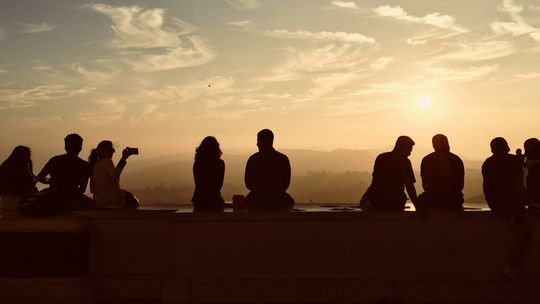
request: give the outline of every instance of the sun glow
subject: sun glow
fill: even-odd
[[[420,96],[416,99],[416,103],[419,109],[426,111],[431,109],[433,105],[433,101],[432,97],[427,95],[422,95],[424,96]]]

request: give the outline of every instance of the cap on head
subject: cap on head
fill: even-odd
[[[504,138],[500,137],[495,137],[490,143],[491,151],[495,154],[504,154],[509,152],[511,150],[510,149],[507,142]]]
[[[450,149],[448,139],[445,135],[441,134],[436,134],[432,139],[432,144],[435,151],[446,152],[448,152]]]
[[[257,133],[257,141],[261,143],[267,144],[271,146],[273,145],[274,135],[272,131],[268,129],[263,129]]]
[[[66,136],[64,140],[65,144],[65,148],[66,152],[74,152],[78,153],[82,150],[83,138],[79,135],[75,133]]]

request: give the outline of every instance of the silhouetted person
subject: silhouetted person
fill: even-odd
[[[407,198],[404,192],[404,187],[415,207],[417,196],[414,184],[416,180],[414,174],[410,160],[408,158],[415,143],[409,136],[400,136],[397,140],[393,151],[383,153],[377,156],[374,166],[372,183],[367,191],[367,198],[372,205],[377,209],[402,210],[404,209]]]
[[[83,208],[88,207],[91,203],[91,199],[84,195],[90,173],[89,166],[87,162],[77,156],[82,149],[83,138],[77,134],[68,134],[64,140],[66,154],[55,156],[48,161],[37,177],[38,181],[50,185],[47,193],[40,202],[43,205],[34,212],[40,215],[54,214],[58,212]],[[46,178],[50,175],[50,179]]]
[[[245,200],[245,203],[248,208],[291,208],[294,204],[294,199],[286,192],[289,186],[291,178],[291,168],[289,160],[287,156],[277,151],[273,147],[274,134],[268,129],[264,129],[257,133],[257,144],[259,151],[251,156],[247,161],[244,180],[246,186],[250,191]]]
[[[35,176],[33,173],[33,166],[31,158],[31,149],[25,146],[16,146],[7,159],[0,165],[0,184],[1,208],[5,210],[17,210],[18,204],[22,199],[30,195],[36,191],[35,182],[36,184]]]
[[[424,157],[421,163],[421,175],[423,188],[425,192],[418,196],[418,204],[434,209],[439,209],[462,210],[462,206],[464,201],[462,192],[464,185],[464,166],[460,157],[450,152],[450,148],[447,137],[441,134],[437,134],[432,139],[433,147],[435,151]]]
[[[530,197],[534,202],[536,208],[540,202],[540,141],[536,138],[531,138],[524,141],[525,159],[523,166],[524,176],[524,182],[528,193]]]
[[[110,209],[128,207],[138,207],[137,199],[130,193],[120,188],[120,176],[127,163],[127,159],[132,155],[129,148],[125,148],[122,152],[122,156],[115,167],[111,158],[115,152],[112,142],[108,140],[105,140],[100,142],[96,148],[92,150],[89,159],[91,171],[90,185],[90,189],[93,194],[94,203],[96,207]]]
[[[509,279],[513,281],[518,281],[520,276],[518,270],[526,249],[529,243],[531,233],[526,214],[525,204],[530,201],[523,185],[522,166],[521,160],[518,156],[509,154],[510,149],[505,139],[501,137],[497,137],[492,140],[490,145],[493,155],[485,160],[482,166],[483,184],[483,190],[488,205],[493,212],[503,217],[507,220],[512,236],[512,242],[510,250],[508,265],[504,270],[504,275]]]
[[[195,184],[195,189],[191,200],[196,211],[205,210],[222,210],[225,205],[224,201],[221,195],[221,189],[224,181],[225,163],[221,158],[222,152],[219,143],[214,136],[206,136],[196,150],[195,161],[193,167],[193,176]]]

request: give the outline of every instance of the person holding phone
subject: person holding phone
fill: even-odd
[[[137,199],[130,193],[120,188],[120,175],[127,163],[127,159],[132,155],[138,155],[138,149],[128,147],[123,150],[121,158],[115,167],[112,160],[115,149],[111,141],[105,140],[100,142],[96,148],[92,150],[89,159],[91,169],[90,188],[93,195],[95,206],[99,208],[106,208],[110,209],[128,207],[134,207],[138,206]]]

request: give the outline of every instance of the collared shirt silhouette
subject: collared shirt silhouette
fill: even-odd
[[[195,161],[193,167],[193,173],[195,188],[192,199],[193,206],[198,210],[207,209],[215,209],[219,210],[224,208],[225,204],[221,194],[221,190],[224,181],[225,165],[224,161],[220,158],[222,154],[217,140],[212,135],[204,138],[200,145],[196,150]]]
[[[404,192],[405,187],[413,203],[416,203],[416,192],[414,186],[415,178],[411,163],[408,157],[411,153],[414,142],[412,139],[406,136],[400,136],[397,140],[394,150],[380,154],[376,159],[373,172],[373,179],[368,191],[368,199],[375,208],[380,209],[393,209],[402,210],[404,209],[407,198]]]
[[[257,208],[288,208],[294,206],[294,199],[286,192],[289,186],[291,179],[291,168],[289,160],[287,156],[277,151],[273,147],[273,134],[271,130],[263,129],[257,135],[257,144],[259,151],[251,156],[247,161],[244,180],[246,186],[250,191],[246,198],[246,206]]]
[[[447,137],[441,134],[436,134],[432,140],[433,146],[435,151],[422,158],[421,169],[422,184],[425,192],[419,196],[419,203],[428,207],[433,208],[462,210],[463,199],[464,173],[464,166],[460,157],[450,152],[450,148]]]

